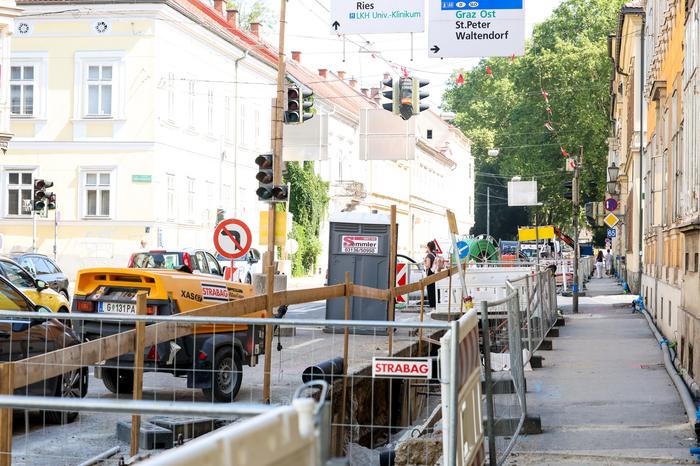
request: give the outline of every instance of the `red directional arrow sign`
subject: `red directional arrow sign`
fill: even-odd
[[[252,235],[248,226],[240,220],[236,219],[227,219],[218,224],[214,232],[213,242],[216,249],[222,256],[231,259],[235,259],[241,257],[247,253],[252,244]]]

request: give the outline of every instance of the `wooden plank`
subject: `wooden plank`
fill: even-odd
[[[265,325],[265,339],[263,385],[263,403],[270,404],[270,392],[272,340],[273,326],[271,325]],[[269,319],[273,317],[274,276],[274,267],[269,265],[266,269],[266,299],[267,303],[265,316]],[[274,229],[271,234],[274,235]]]
[[[133,374],[133,400],[142,400],[143,378],[144,362],[145,340],[145,322],[138,320],[135,324],[135,344]],[[131,432],[131,444],[130,452],[131,456],[137,455],[139,451],[139,444],[141,421],[141,415],[132,415]],[[136,314],[140,316],[146,315],[147,305],[147,294],[144,290],[137,294]]]
[[[317,288],[304,289],[283,291],[275,292],[273,298],[273,307],[279,306],[283,304],[289,305],[298,304],[343,297],[345,294],[345,284],[337,284],[329,286]]]
[[[0,466],[10,466],[12,462],[13,409],[0,409]],[[14,388],[13,378],[14,372],[13,363],[4,363],[0,365],[0,394],[5,395],[12,395]]]
[[[424,288],[422,280],[417,282],[409,283],[409,284],[398,287],[395,288],[395,292],[397,296],[401,295],[405,295],[410,293],[419,291]]]
[[[390,298],[390,290],[385,290],[353,284],[351,288],[353,297],[375,299],[375,300],[388,301]]]

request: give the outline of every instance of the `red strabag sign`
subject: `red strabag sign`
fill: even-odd
[[[372,372],[373,377],[409,378],[426,379],[430,379],[433,377],[432,370],[432,358],[421,358],[373,357]]]

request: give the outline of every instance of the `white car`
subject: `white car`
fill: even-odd
[[[263,271],[260,251],[252,247],[244,256],[233,260],[234,271],[233,274],[233,281],[236,281],[249,284],[252,283],[252,274],[257,273],[262,273]],[[217,253],[215,253],[216,259],[224,272],[224,277],[229,277],[227,269],[231,268],[231,260]]]

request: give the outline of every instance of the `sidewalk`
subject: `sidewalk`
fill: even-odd
[[[612,278],[592,279],[587,286],[587,296],[579,299],[579,314],[571,314],[571,298],[559,298],[559,304],[566,317],[566,325],[560,328],[560,336],[553,339],[553,351],[540,353],[544,358],[543,367],[527,374],[528,412],[541,417],[544,434],[521,437],[506,464],[518,465],[671,464],[696,464],[688,449],[696,445],[678,394],[663,366],[663,356],[644,318],[638,314],[632,314],[630,303],[635,296],[626,295]]]

